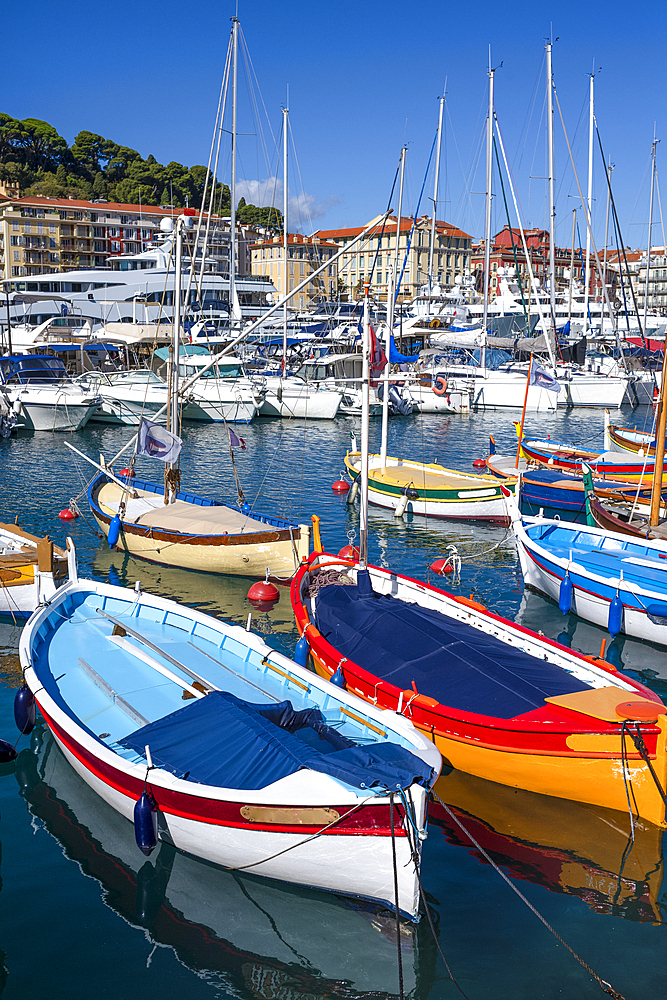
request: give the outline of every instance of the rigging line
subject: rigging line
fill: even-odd
[[[517,171],[521,168],[522,161],[528,138],[535,106],[540,87],[540,83],[544,69],[546,58],[546,51],[544,51],[542,57],[541,64],[535,78],[535,82],[533,88],[532,100],[529,109],[526,113],[517,141],[515,152],[515,160],[517,160]],[[524,136],[521,154],[519,156],[519,147],[522,135]]]
[[[663,240],[663,247],[667,247],[667,243],[665,240],[665,231],[663,215],[661,203],[658,175],[656,170],[655,178],[660,218]]]
[[[531,189],[534,171],[535,159],[537,155],[539,142],[541,137],[546,141],[546,136],[542,132],[542,123],[544,118],[547,105],[547,97],[544,95],[540,117],[536,133],[536,139],[529,171],[528,184],[528,201],[529,207],[531,200]],[[546,172],[548,173],[548,167]],[[516,169],[518,170],[518,165]]]
[[[426,183],[427,177],[437,138],[437,130],[433,141],[417,204],[413,218],[413,222],[408,241],[400,277],[397,282],[395,296],[400,288],[407,263],[414,233],[419,213],[419,210]],[[397,240],[398,238],[398,227],[397,229]],[[400,226],[399,222],[396,226]]]
[[[606,178],[614,223],[617,235],[617,247],[619,244],[622,253],[628,279],[628,283],[632,296],[638,326],[644,347],[648,348],[636,298],[634,284],[631,279],[627,257],[617,213],[611,182],[610,174],[602,145],[599,129],[595,121],[596,132]],[[629,332],[629,320],[624,292],[624,303],[626,311],[626,324]],[[619,267],[619,271],[622,280],[622,268]]]
[[[528,312],[525,300],[519,265],[517,255],[506,196],[495,136],[493,136],[493,143],[502,194],[510,235],[513,255],[516,274],[519,286],[526,325],[526,336],[530,336],[530,326]]]
[[[442,807],[470,841],[507,884],[543,924],[570,953],[582,967],[587,972],[597,981],[603,991],[617,1000],[625,1000],[609,983],[604,980],[573,950],[504,872],[468,830],[444,801],[440,797],[432,788],[431,794]]]
[[[265,164],[265,168],[268,172],[268,162],[269,164],[268,150],[265,142],[255,90],[252,83],[252,79],[249,66],[249,51],[242,38],[241,51],[245,66],[246,72],[246,78],[248,85],[249,98],[256,129],[256,137],[263,152]],[[257,172],[259,176],[259,156],[257,159]],[[259,89],[259,83],[256,88]]]
[[[222,76],[217,111],[211,141],[211,145],[202,192],[196,232],[195,246],[199,246],[199,239],[205,211],[206,198],[209,181],[214,185],[215,179],[211,177],[211,168],[217,136],[219,148],[219,129],[221,122],[221,109],[223,105],[223,98],[226,88],[226,81],[229,69],[232,47],[232,36],[230,35],[225,63]],[[188,291],[191,284],[188,284]],[[204,243],[203,252],[206,245]]]
[[[644,192],[644,187],[647,178],[647,174],[650,172],[652,161],[651,155],[649,154],[640,183],[637,187],[637,194],[630,217],[630,220],[627,226],[634,225],[645,226],[645,220],[639,223],[635,223],[632,221],[638,206],[639,200],[642,196]]]

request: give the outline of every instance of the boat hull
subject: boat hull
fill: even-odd
[[[278,519],[268,519],[276,521],[275,527],[269,523],[257,521],[256,530],[245,530],[240,533],[223,533],[221,529],[215,534],[189,533],[132,523],[124,521],[116,546],[136,557],[158,564],[211,573],[263,578],[268,567],[273,576],[289,576],[309,553],[310,533],[307,525],[291,525]],[[110,494],[105,501],[99,497],[100,487],[105,477],[98,477],[90,487],[88,497],[93,515],[103,535],[108,536],[110,524],[117,510],[121,492],[118,486],[115,491],[106,488]],[[136,481],[135,487],[151,485]],[[161,491],[157,487],[149,492],[155,495]],[[197,514],[197,505],[193,505],[193,519]]]
[[[67,432],[77,431],[83,428],[93,416],[98,407],[98,403],[72,403],[63,399],[52,402],[41,402],[24,397],[19,397],[21,401],[21,421],[25,429],[34,431]]]

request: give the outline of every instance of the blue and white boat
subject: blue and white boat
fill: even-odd
[[[367,899],[417,919],[419,903],[418,869],[430,790],[440,770],[441,756],[431,741],[396,713],[377,709],[294,663],[248,630],[209,617],[177,603],[134,590],[77,578],[72,556],[69,583],[31,617],[21,636],[20,657],[28,690],[70,764],[98,795],[134,824],[138,846],[148,855],[160,839],[187,853],[234,870]],[[31,727],[28,691],[22,692],[26,733]]]
[[[584,619],[607,628],[612,635],[621,633],[667,645],[667,542],[662,540],[637,540],[631,536],[560,520],[541,517],[522,517],[514,497],[507,496],[506,501],[516,540],[522,572],[526,583],[559,603],[564,614],[571,611]]]

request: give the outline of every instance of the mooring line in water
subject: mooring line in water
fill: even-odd
[[[623,996],[614,989],[611,984],[602,979],[586,962],[583,958],[576,953],[549,923],[494,861],[486,851],[460,821],[454,813],[432,789],[431,795],[445,810],[471,842],[495,870],[543,924],[597,982],[603,992],[610,996],[615,1000],[626,1000]]]

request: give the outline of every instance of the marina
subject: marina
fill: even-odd
[[[659,78],[662,13],[591,8],[543,25],[544,12],[510,22],[490,7],[421,10],[417,74],[403,6],[311,7],[304,17],[279,5],[203,4],[189,12],[147,4],[133,10],[131,46],[116,11],[84,20],[38,1],[29,40],[65,38],[78,55],[44,87],[7,36],[0,133],[0,769],[0,1000],[131,1000],[146,996],[225,1000],[580,1000],[602,994],[620,1000],[663,996],[667,895],[667,250],[659,188]],[[112,51],[132,52],[131,75],[106,70]],[[596,40],[591,72],[580,62]],[[371,78],[371,50],[385,72]],[[88,56],[92,24],[100,55]]]
[[[279,989],[294,998],[321,997],[352,983],[360,995],[399,996],[393,918],[328,895],[211,868],[162,844],[156,859],[142,859],[129,821],[112,812],[82,783],[42,725],[19,741],[17,763],[2,766],[3,906],[45,928],[55,921],[64,890],[78,901],[71,929],[81,926],[80,954],[96,964],[98,981],[112,983],[116,971],[102,944],[111,934],[127,954],[129,984],[171,989],[176,982],[191,996],[208,995],[211,988],[249,998]],[[435,787],[455,818],[434,803],[423,848],[422,877],[440,943],[453,972],[469,996],[481,995],[492,984],[497,997],[534,996],[534,978],[582,996],[599,989],[562,948],[552,947],[544,929],[467,838],[456,818],[577,952],[629,997],[659,988],[663,927],[662,832],[651,824],[638,824],[633,848],[627,813],[509,789],[455,770],[456,784],[448,785],[447,767]],[[249,580],[161,566],[109,548],[86,509],[65,527],[57,515],[69,501],[75,474],[80,492],[94,471],[74,455],[63,462],[58,437],[25,433],[0,442],[5,481],[4,520],[20,502],[34,532],[61,541],[66,530],[75,540],[80,576],[132,589],[138,578],[145,590],[245,627],[248,620],[270,646],[291,658],[298,636],[286,588],[274,608],[258,612],[247,599]],[[608,630],[560,613],[558,605],[523,587],[513,540],[505,525],[449,522],[370,507],[369,559],[446,589],[587,655],[597,655]],[[358,508],[331,491],[357,420],[340,417],[335,423],[261,420],[245,428],[246,451],[236,460],[247,496],[258,497],[255,506],[299,523],[315,512],[328,550],[358,542]],[[435,414],[390,421],[388,449],[441,457],[458,470],[471,469],[493,433],[501,450],[509,451],[516,439],[511,421],[487,414],[444,416]],[[212,498],[233,499],[233,471],[220,426],[191,424],[184,427],[183,477],[205,485]],[[435,950],[427,919],[401,930],[405,995],[438,998],[453,988]],[[660,698],[667,696],[667,672],[661,647],[619,635],[606,649],[605,657]],[[17,652],[20,628],[5,617],[2,627],[2,735],[11,733],[13,696],[20,676]],[[575,412],[540,418],[540,432],[558,440],[587,440],[602,448],[602,421],[593,439],[588,420]],[[75,436],[87,454],[112,454],[127,440],[124,428],[90,424]],[[17,995],[11,981],[28,974],[14,930],[3,937],[7,997]],[[455,545],[462,558],[460,583],[434,577],[429,565]],[[637,949],[656,958],[632,978],[634,991],[625,983],[627,955]],[[46,956],[30,963],[34,988],[48,987]],[[48,489],[24,499],[37,468],[49,476]],[[74,968],[62,978],[74,997],[86,994]],[[39,910],[25,903],[25,893],[39,882]],[[304,442],[319,455],[317,466],[304,457]],[[148,475],[153,461],[139,458],[138,473]],[[371,428],[371,448],[379,446],[379,423]],[[479,941],[493,940],[482,963]],[[621,422],[631,427],[634,415],[628,408]],[[368,954],[377,966],[369,980]],[[216,908],[219,892],[229,903]],[[276,465],[276,453],[291,458]],[[511,946],[512,960],[499,956]]]

